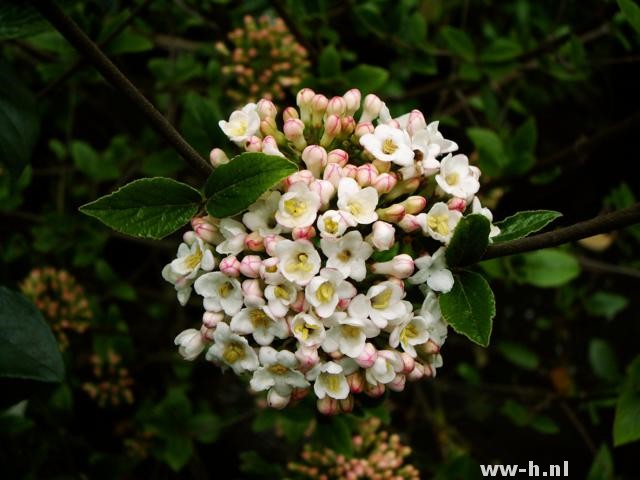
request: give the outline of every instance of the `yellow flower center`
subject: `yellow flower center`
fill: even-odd
[[[286,367],[280,364],[276,364],[269,367],[268,368],[269,372],[270,372],[276,375],[282,375],[286,373],[289,369]]]
[[[451,185],[455,185],[458,183],[459,179],[459,174],[455,172],[446,175],[445,180],[447,184]]]
[[[232,364],[239,360],[243,359],[245,356],[245,351],[242,344],[236,342],[228,344],[223,353],[223,358],[227,363]]]
[[[244,118],[234,120],[234,121],[228,125],[228,130],[231,136],[242,136],[246,134],[248,127],[248,121]]]
[[[427,221],[428,226],[433,230],[438,233],[442,235],[447,235],[449,232],[448,215],[444,214],[442,215],[432,215],[428,216]]]
[[[252,323],[254,329],[260,328],[267,329],[269,322],[269,317],[260,309],[257,309],[250,311],[249,316]]]
[[[392,294],[391,288],[386,288],[384,291],[372,297],[371,302],[373,308],[380,310],[384,310],[389,306],[389,302]]]
[[[304,322],[299,322],[294,328],[294,333],[301,337],[302,341],[306,341],[312,333],[311,331],[320,328],[317,326],[308,324]]]
[[[331,392],[335,393],[339,390],[340,386],[340,376],[335,374],[331,374],[323,373],[325,388]]]
[[[325,218],[324,220],[324,224],[325,230],[329,233],[333,234],[337,233],[339,225],[336,221],[330,218]]]
[[[284,201],[284,208],[290,215],[294,217],[298,217],[304,214],[307,210],[307,204],[295,198]]]
[[[197,249],[194,253],[190,255],[185,259],[185,263],[188,269],[193,269],[200,264],[201,261],[203,256],[203,252],[199,249]]]
[[[337,257],[341,262],[345,263],[349,261],[351,259],[352,255],[351,251],[345,249],[337,255]]]
[[[360,329],[358,327],[350,325],[343,325],[341,329],[343,335],[348,338],[354,338],[358,337],[360,333]]]
[[[219,286],[219,295],[223,298],[227,298],[228,296],[231,292],[233,288],[233,286],[228,282],[226,282]]]
[[[274,293],[277,298],[285,299],[289,299],[289,295],[286,289],[280,286],[276,286],[274,290]]]
[[[382,145],[382,152],[385,154],[390,155],[394,153],[398,148],[398,147],[391,138],[386,138],[388,139],[385,139]]]
[[[272,265],[265,268],[265,271],[269,273],[273,273],[277,272],[277,267],[276,265]]]
[[[309,272],[313,270],[313,266],[308,259],[308,255],[303,253],[299,253],[294,261],[290,262],[286,267],[288,272],[293,272],[298,271],[305,272]]]
[[[403,344],[407,344],[409,340],[416,338],[418,336],[418,332],[416,327],[414,324],[410,323],[401,331],[400,338],[400,342]]]
[[[316,297],[320,302],[325,303],[329,301],[333,296],[335,291],[333,285],[329,282],[325,282],[321,284],[316,293]]]
[[[363,210],[360,204],[356,202],[349,202],[348,204],[348,208],[351,214],[355,215],[359,215],[362,211]]]

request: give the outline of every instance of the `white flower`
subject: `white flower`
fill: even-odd
[[[322,318],[328,318],[333,314],[340,300],[350,298],[354,296],[356,292],[355,287],[345,280],[341,272],[335,269],[329,268],[325,268],[320,271],[320,275],[313,278],[305,288],[305,297],[308,303],[313,306],[316,314]]]
[[[429,340],[428,321],[423,317],[410,314],[406,320],[396,326],[389,336],[389,345],[395,349],[400,344],[404,351],[415,358],[417,354],[414,346],[423,344]]]
[[[287,397],[294,388],[305,388],[309,386],[309,383],[301,372],[297,371],[298,362],[295,356],[292,352],[286,350],[278,351],[270,347],[261,347],[259,353],[259,359],[262,366],[255,371],[250,382],[251,388],[255,391],[263,391],[269,389],[275,390],[277,394],[283,397]]]
[[[297,287],[293,283],[284,281],[283,283],[271,285],[267,285],[264,292],[265,298],[267,299],[269,308],[274,315],[280,317],[284,317],[289,310],[291,304],[293,304],[296,300],[298,293]]]
[[[308,185],[303,182],[295,182],[289,189],[280,199],[278,209],[275,215],[277,222],[281,225],[288,228],[305,227],[312,225],[315,221],[320,204],[320,198],[318,194],[310,190]]]
[[[448,243],[452,236],[455,228],[462,217],[462,213],[456,210],[450,210],[445,202],[436,202],[427,214],[421,214],[417,215],[417,219],[424,233],[441,242]]]
[[[214,343],[207,352],[206,357],[207,360],[221,362],[231,367],[236,374],[240,374],[246,371],[253,371],[257,369],[259,365],[258,358],[255,352],[249,345],[247,339],[231,332],[229,326],[225,323],[220,323],[216,328],[214,335]]]
[[[291,330],[293,335],[299,342],[302,347],[311,347],[320,345],[324,341],[326,332],[325,331],[323,323],[312,315],[305,313],[298,313],[291,321]]]
[[[349,316],[342,312],[337,312],[332,316],[325,320],[325,324],[332,326],[326,333],[326,337],[322,345],[323,350],[328,353],[338,351],[349,357],[354,358],[359,357],[365,347],[366,339],[377,335],[379,331],[368,318]]]
[[[237,279],[229,277],[220,272],[212,272],[203,275],[197,279],[194,285],[196,292],[200,295],[204,297],[203,303],[206,310],[216,312],[224,311],[227,315],[232,316],[239,312],[243,305],[243,297],[240,283]]]
[[[411,147],[411,141],[406,131],[383,124],[377,126],[372,134],[365,134],[360,139],[360,144],[378,160],[388,162],[392,162],[402,166],[410,165],[413,161],[414,157],[414,153]]]
[[[345,177],[340,179],[338,186],[338,201],[337,203],[338,209],[346,214],[351,215],[356,222],[362,224],[370,224],[376,221],[378,218],[376,211],[378,200],[378,193],[376,189],[370,186],[362,189],[355,179],[349,177]]]
[[[449,153],[440,163],[440,172],[435,177],[438,184],[443,191],[456,197],[465,199],[477,193],[480,187],[479,182],[470,166],[466,155],[460,154],[453,156]]]
[[[320,365],[318,369],[319,373],[314,384],[314,391],[317,397],[321,399],[327,396],[338,400],[342,400],[348,397],[350,389],[345,375],[343,371],[343,367],[337,363],[331,361],[324,364]]]
[[[235,332],[244,335],[252,334],[255,341],[260,345],[269,345],[275,337],[282,339],[288,335],[288,327],[284,319],[274,317],[267,307],[251,307],[249,308],[244,308],[234,315],[230,323],[231,329]]]
[[[174,340],[175,345],[179,346],[179,353],[185,360],[192,361],[203,351],[207,344],[200,331],[195,329],[187,329],[180,333]]]
[[[384,350],[378,351],[378,355],[373,365],[369,368],[365,370],[365,377],[368,383],[375,385],[379,383],[386,384],[392,381],[396,377],[396,373],[400,372],[403,367],[403,363],[399,353],[394,350]]]
[[[419,315],[427,320],[427,328],[429,332],[429,340],[440,346],[444,345],[447,335],[447,326],[442,317],[437,296],[432,292],[428,292],[422,305],[420,310]]]
[[[245,226],[238,221],[230,218],[225,218],[220,220],[219,229],[225,240],[216,247],[216,251],[221,254],[236,255],[240,253],[244,248],[244,242],[247,236]]]
[[[187,276],[175,273],[171,267],[171,264],[167,264],[162,271],[162,276],[164,280],[174,285],[179,303],[183,306],[187,303],[191,295],[194,279]]]
[[[404,296],[403,290],[397,283],[389,281],[384,281],[369,288],[365,298],[367,299],[369,307],[369,311],[368,315],[376,326],[381,329],[386,327],[390,322],[392,323],[406,314],[406,306],[401,300]],[[358,307],[362,309],[366,308],[366,304],[365,300],[359,300]],[[355,297],[351,303],[355,302]]]
[[[454,281],[452,273],[446,268],[445,257],[445,247],[441,247],[431,256],[427,254],[415,260],[415,266],[418,268],[418,272],[408,279],[409,283],[416,284],[422,284],[426,283],[432,290],[444,293],[449,292],[453,286]]]
[[[180,244],[177,254],[177,258],[170,263],[171,270],[177,275],[194,278],[200,269],[207,271],[212,271],[215,265],[215,260],[212,252],[209,246],[204,244],[201,238],[196,237],[196,240],[192,243],[190,247],[185,243]]]
[[[439,121],[434,121],[427,125],[426,129],[421,129],[413,133],[412,138],[413,147],[421,150],[424,152],[433,146],[437,146],[437,151],[436,155],[444,154],[456,151],[459,147],[455,142],[445,139],[442,134],[438,131]]]
[[[482,206],[478,197],[477,196],[473,198],[472,207],[472,213],[482,215],[486,218],[491,222],[491,226],[489,236],[490,239],[500,234],[500,228],[493,224],[493,215],[489,208],[483,207]]]
[[[276,246],[276,254],[279,259],[278,267],[283,276],[288,280],[299,285],[304,286],[319,272],[321,265],[321,259],[319,254],[315,249],[312,243],[307,240],[298,240],[294,241],[288,240],[281,240]]]
[[[228,136],[231,141],[235,142],[238,146],[242,146],[250,137],[259,133],[260,129],[260,118],[258,113],[256,104],[250,102],[240,110],[237,110],[232,113],[228,121],[221,120],[218,124],[224,133]]]
[[[328,259],[326,265],[327,267],[336,269],[340,271],[344,277],[350,277],[357,281],[362,281],[366,275],[366,267],[365,260],[369,258],[373,252],[373,248],[368,243],[364,241],[360,232],[356,230],[349,232],[339,239],[325,238],[320,240],[321,249]]]
[[[336,210],[328,210],[318,217],[317,225],[320,232],[320,236],[324,238],[334,238],[342,236],[349,226],[355,226],[355,223],[350,215]]]
[[[247,212],[242,216],[242,221],[250,231],[258,232],[263,237],[273,234],[279,234],[282,229],[276,222],[275,215],[278,209],[281,193],[277,191],[271,191],[261,196],[254,204],[249,207]]]

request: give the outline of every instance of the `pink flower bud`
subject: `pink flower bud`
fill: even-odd
[[[448,206],[449,210],[454,211],[458,211],[462,213],[464,213],[465,210],[467,205],[465,200],[460,198],[452,197],[448,202]]]
[[[348,153],[341,149],[334,149],[329,152],[327,158],[327,163],[335,163],[343,167],[348,163],[349,157]]]
[[[372,343],[367,342],[365,345],[363,350],[359,356],[355,360],[358,365],[363,368],[369,368],[373,366],[378,356],[378,352],[375,347]]]
[[[427,127],[425,118],[423,114],[418,110],[412,110],[409,116],[407,124],[407,132],[412,136],[419,131],[424,129]]]
[[[377,190],[379,194],[384,194],[390,192],[394,188],[397,183],[397,178],[395,174],[385,173],[381,173],[373,180],[372,186]]]
[[[296,102],[299,108],[304,108],[311,105],[311,103],[315,95],[315,92],[309,88],[303,88],[297,93],[296,98]]]
[[[271,256],[275,256],[275,247],[280,241],[284,239],[284,237],[275,234],[273,235],[269,235],[265,236],[263,240],[263,244],[267,253]]]
[[[325,147],[327,147],[332,143],[336,136],[340,134],[341,128],[341,121],[338,115],[334,114],[327,116],[324,122],[324,132],[320,140],[320,144]]]
[[[294,183],[301,182],[308,185],[312,184],[310,183],[315,180],[313,173],[309,170],[303,170],[296,172],[291,175],[284,180],[284,184],[287,191]]]
[[[424,351],[428,354],[432,354],[439,353],[440,351],[440,345],[436,344],[433,340],[430,339],[425,345],[424,343]]]
[[[283,127],[285,136],[289,141],[293,143],[298,150],[303,150],[306,146],[306,141],[303,134],[304,127],[304,123],[299,119],[290,119],[285,122]]]
[[[421,196],[410,196],[401,203],[404,207],[406,213],[414,215],[422,211],[426,207],[427,201],[425,197]]]
[[[211,244],[216,245],[224,241],[224,238],[219,231],[218,226],[219,220],[213,218],[207,215],[203,217],[194,217],[191,221],[191,225],[196,235],[204,241]]]
[[[294,388],[291,393],[291,400],[292,402],[301,400],[302,399],[306,397],[309,393],[310,389],[308,388]]]
[[[416,364],[415,360],[412,356],[405,352],[402,352],[400,355],[402,360],[403,366],[402,373],[407,374],[408,374],[415,368],[415,364]]]
[[[363,375],[360,371],[356,371],[346,377],[350,388],[350,391],[355,394],[361,393],[364,389],[365,385],[365,379]]]
[[[262,146],[262,152],[269,155],[274,155],[284,157],[284,155],[280,152],[276,141],[274,137],[269,135],[263,139]]]
[[[356,176],[356,180],[361,187],[371,186],[379,174],[377,170],[371,163],[366,163],[366,164],[359,166]]]
[[[282,396],[276,392],[275,388],[271,388],[267,395],[267,403],[270,408],[277,409],[283,409],[289,404],[291,397],[290,395],[286,396]]]
[[[256,255],[246,255],[241,260],[239,269],[241,274],[249,278],[258,278],[260,275],[260,268],[262,264],[262,260],[260,256]]]
[[[323,179],[330,182],[333,186],[337,189],[339,182],[342,177],[342,168],[338,164],[334,163],[329,163],[326,167],[323,174]]]
[[[299,115],[297,110],[293,107],[289,106],[291,107],[284,108],[286,109],[283,112],[283,121],[286,123],[288,120],[293,119],[299,119]]]
[[[358,139],[366,134],[373,134],[375,128],[371,122],[361,122],[356,125],[354,133],[355,137]]]
[[[218,148],[215,148],[211,150],[209,157],[211,163],[214,168],[216,168],[221,165],[229,162],[229,158],[227,156],[224,151]]]
[[[235,256],[231,255],[222,259],[219,266],[220,271],[226,275],[232,277],[238,277],[240,274],[240,263]]]
[[[386,124],[394,128],[400,129],[401,127],[400,123],[396,120],[395,119],[391,119],[387,121]]]
[[[355,120],[352,116],[341,117],[341,136],[345,138],[353,134],[355,130],[356,124]]]
[[[317,400],[317,408],[319,412],[325,415],[331,416],[337,414],[340,410],[339,405],[337,400],[329,396],[325,396],[324,398]]]
[[[306,347],[302,346],[295,351],[295,356],[298,361],[300,365],[300,370],[304,372],[308,371],[313,367],[319,363],[319,357],[317,348],[311,347]]]
[[[393,391],[400,392],[404,390],[406,381],[406,377],[405,374],[399,373],[398,373],[394,379],[389,383],[387,385],[388,388]]]
[[[315,94],[311,101],[311,123],[315,128],[319,128],[322,124],[322,120],[325,112],[328,105],[328,98],[321,94]]]
[[[381,209],[376,210],[379,218],[381,220],[393,223],[397,223],[402,219],[405,214],[404,207],[400,204],[394,204],[387,208]]]
[[[351,116],[360,108],[361,96],[361,92],[357,89],[354,88],[346,92],[343,96],[346,105],[346,109],[345,114]]]
[[[219,322],[223,321],[225,316],[224,312],[217,312],[205,311],[202,318],[202,322],[204,326],[211,329],[216,327]]]
[[[308,304],[306,300],[305,295],[303,291],[300,292],[299,291],[295,301],[290,306],[291,309],[299,313],[307,310],[309,305]]]
[[[248,152],[261,152],[262,150],[262,141],[260,138],[256,136],[252,136],[246,141],[245,146],[245,150]]]
[[[370,268],[372,273],[382,275],[388,275],[403,279],[412,275],[415,267],[412,257],[406,254],[402,254],[395,256],[392,260],[385,262],[378,262],[371,265]]]
[[[368,94],[364,99],[363,112],[359,122],[370,122],[378,117],[382,108],[383,104],[379,97],[373,94]]]
[[[395,243],[395,228],[389,223],[380,220],[375,222],[372,227],[372,233],[367,238],[367,240],[376,250],[381,251],[389,250]]]
[[[359,168],[352,164],[346,164],[342,169],[342,176],[345,177],[353,178],[355,179],[358,169]]]
[[[247,279],[242,282],[242,289],[245,305],[260,306],[264,304],[264,300],[263,291],[261,287],[260,281],[257,279]]]
[[[381,383],[373,384],[366,382],[364,392],[368,396],[374,398],[380,397],[384,394],[385,390],[385,385]]]
[[[397,224],[404,232],[409,233],[417,230],[421,228],[421,224],[418,218],[414,215],[409,214],[405,214],[402,218]]]
[[[326,151],[323,147],[316,145],[310,145],[305,148],[302,153],[302,159],[308,169],[313,173],[314,177],[319,178],[321,175],[322,169],[328,164],[328,156]]]
[[[257,104],[257,112],[261,120],[264,120],[268,118],[275,118],[277,114],[277,109],[273,102],[267,99],[261,99]]]
[[[406,194],[410,194],[416,191],[420,186],[421,182],[421,178],[417,177],[413,177],[415,178],[408,179],[398,183],[387,195],[385,198],[387,201],[391,201]]]
[[[311,225],[306,227],[297,227],[292,230],[292,236],[294,240],[298,240],[302,239],[309,240],[316,236],[316,229]]]
[[[340,298],[338,302],[337,308],[343,310],[343,311],[347,309],[351,301],[351,298]]]
[[[353,396],[349,395],[346,399],[339,400],[339,407],[341,412],[344,413],[349,413],[353,410],[354,406],[354,400]]]
[[[264,240],[262,236],[257,232],[252,232],[245,236],[244,243],[246,248],[251,251],[257,252],[264,251]]]
[[[425,369],[424,365],[416,361],[413,370],[407,374],[407,379],[410,381],[416,381],[422,379],[425,375]]]
[[[214,340],[214,336],[215,328],[210,328],[204,325],[202,325],[200,331],[201,337],[202,335],[203,340],[208,341],[212,341]]]
[[[346,100],[342,97],[337,96],[330,99],[327,105],[326,111],[326,115],[336,115],[340,117],[345,113],[346,109]]]
[[[386,281],[396,284],[403,292],[405,288],[405,286],[403,280],[400,279],[395,277],[388,277]]]
[[[329,203],[335,194],[336,188],[330,181],[324,180],[314,180],[309,186],[310,190],[318,194],[321,200],[322,208],[325,209],[328,207]]]

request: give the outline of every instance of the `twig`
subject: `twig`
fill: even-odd
[[[315,64],[317,60],[317,51],[306,36],[305,36],[286,10],[280,0],[271,0],[270,3],[274,9],[282,19],[291,33],[302,46],[306,49],[313,64]]]
[[[143,114],[158,133],[164,137],[168,142],[183,158],[188,164],[203,175],[208,175],[213,169],[164,117],[151,103],[86,35],[71,18],[66,15],[52,0],[32,0],[33,4],[46,19],[98,70],[109,83],[130,99]]]
[[[484,260],[527,252],[555,246],[628,226],[640,222],[640,202],[630,207],[607,214],[598,216],[592,219],[552,231],[495,245],[489,246],[482,259]]]
[[[610,274],[623,276],[640,279],[640,270],[628,267],[611,264],[583,256],[578,256],[578,261],[584,269],[597,273]]]
[[[584,441],[587,447],[594,456],[597,451],[597,449],[586,428],[583,423],[569,406],[566,402],[560,402],[560,406],[563,411],[576,430]]]
[[[39,97],[45,96],[57,88],[64,83],[84,66],[86,61],[84,57],[80,57],[52,82],[43,88],[37,95]],[[101,48],[104,48],[121,33],[153,0],[145,0],[133,10],[127,18],[126,18],[112,31],[101,41],[96,44]]]

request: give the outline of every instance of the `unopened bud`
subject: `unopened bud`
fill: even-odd
[[[340,134],[341,128],[341,121],[339,116],[333,114],[326,117],[324,124],[324,132],[320,140],[320,144],[325,147],[328,147],[332,143],[336,136]]]
[[[422,211],[426,206],[427,202],[425,197],[421,196],[410,196],[401,203],[405,209],[405,213],[414,215]]]
[[[289,106],[283,111],[283,121],[286,123],[288,120],[293,119],[299,119],[299,115],[297,110],[293,107]]]
[[[328,164],[328,156],[326,150],[322,147],[318,145],[309,145],[302,151],[302,159],[308,169],[313,173],[314,177],[319,178],[323,169]]]
[[[405,214],[404,207],[400,204],[395,204],[385,208],[376,210],[379,219],[385,221],[393,223],[397,223],[402,219]]]
[[[396,256],[392,260],[385,262],[378,262],[371,265],[370,268],[372,273],[376,274],[393,276],[402,279],[409,277],[413,274],[415,267],[412,257],[406,254],[401,254]]]
[[[336,191],[336,187],[328,180],[314,180],[309,186],[310,190],[316,193],[320,196],[322,209],[326,209],[329,205],[329,203],[334,196]]]
[[[296,97],[296,101],[298,106],[300,110],[300,117],[302,121],[306,124],[310,123],[311,117],[311,102],[315,95],[314,91],[308,88],[302,88],[298,93]]]
[[[267,395],[267,403],[270,408],[279,409],[283,409],[289,404],[291,397],[290,395],[286,396],[282,396],[276,392],[275,388],[271,388]]]
[[[328,154],[327,159],[327,163],[335,163],[343,167],[348,163],[349,157],[348,153],[341,149],[332,149]]]
[[[339,405],[337,400],[327,395],[323,398],[317,400],[317,408],[319,412],[325,415],[331,416],[337,414],[340,410]]]
[[[304,128],[304,123],[299,119],[293,118],[286,121],[283,128],[285,136],[289,141],[293,143],[297,150],[303,150],[306,146],[306,141],[303,134]]]
[[[248,152],[261,152],[262,150],[262,141],[259,137],[255,136],[251,136],[245,143],[245,150]]]
[[[285,179],[283,183],[287,191],[296,183],[301,182],[309,186],[314,179],[315,179],[313,173],[309,170],[301,170],[292,174]]]
[[[364,392],[369,397],[375,398],[379,397],[383,395],[385,391],[385,385],[381,383],[372,384],[366,381]]]
[[[245,237],[244,242],[246,248],[251,251],[258,252],[264,251],[264,240],[262,236],[257,232],[252,232]]]
[[[320,94],[315,94],[311,101],[311,123],[314,128],[318,128],[322,126],[322,121],[329,101],[324,95]]]
[[[326,167],[323,174],[323,179],[330,182],[333,186],[337,189],[339,183],[342,176],[342,168],[338,164],[334,163],[329,163]]]
[[[339,407],[341,412],[344,413],[349,413],[353,410],[354,406],[354,400],[353,396],[349,395],[346,399],[339,400]]]
[[[425,118],[423,114],[418,110],[412,110],[409,115],[406,130],[411,136],[415,135],[418,131],[423,130],[427,127]]]
[[[191,221],[191,225],[196,235],[204,241],[211,244],[216,245],[225,240],[218,228],[219,220],[207,215],[203,217],[194,217]]]
[[[349,385],[350,391],[355,394],[361,393],[364,389],[365,385],[365,380],[363,375],[360,371],[356,371],[346,377]]]
[[[256,255],[245,255],[242,259],[240,263],[240,273],[246,277],[251,278],[258,278],[260,274],[260,267],[262,264],[262,260],[260,256]]]
[[[284,237],[277,235],[268,235],[264,237],[263,242],[264,247],[267,254],[273,257],[276,253],[275,248],[280,241],[284,239]]]
[[[391,201],[404,195],[413,193],[420,187],[421,181],[420,177],[415,177],[397,183],[397,185],[386,195],[385,200],[387,201]]]
[[[273,136],[269,135],[263,139],[262,146],[262,152],[269,155],[274,155],[279,156],[284,158],[285,157],[280,151],[277,144],[276,140]]]
[[[405,352],[400,353],[403,365],[402,373],[407,374],[408,374],[415,368],[415,364],[416,364],[415,360],[412,356]]]
[[[298,361],[300,366],[299,368],[304,372],[306,372],[319,363],[319,357],[317,348],[300,346],[295,352],[295,356]]]
[[[356,125],[354,133],[354,134],[357,140],[358,139],[366,134],[373,134],[375,128],[371,122],[361,122]]]
[[[342,175],[343,177],[347,177],[355,179],[358,169],[359,168],[352,164],[346,164],[342,169]]]
[[[377,190],[379,194],[385,194],[389,192],[394,188],[398,181],[396,175],[392,173],[381,173],[373,180],[372,186]]]
[[[219,265],[219,268],[221,272],[230,277],[239,277],[240,273],[240,263],[235,256],[231,255],[222,259]]]
[[[350,116],[346,116],[341,118],[341,131],[340,135],[342,138],[346,138],[353,134],[355,130],[356,124],[354,118]]]
[[[265,120],[266,119],[271,118],[275,120],[277,113],[277,109],[274,103],[267,99],[261,99],[257,104],[257,112],[261,120]]]
[[[361,187],[371,186],[379,174],[377,170],[371,163],[367,163],[359,166],[356,176],[356,180]]]
[[[378,351],[372,343],[367,342],[364,347],[361,353],[355,360],[358,365],[363,368],[369,368],[373,366],[378,356]]]
[[[309,240],[316,236],[316,230],[312,225],[305,227],[295,227],[292,231],[292,236],[294,240],[302,240],[300,239]]]
[[[300,292],[299,291],[295,301],[290,305],[290,308],[294,311],[299,313],[307,310],[309,306],[306,300],[305,295],[303,291]]]
[[[217,312],[205,311],[203,315],[202,320],[203,325],[209,328],[215,328],[219,322],[223,321],[225,316],[224,312]]]
[[[381,109],[384,104],[379,97],[373,94],[368,94],[364,99],[363,112],[359,122],[370,122],[378,117],[380,113]]]
[[[393,391],[400,392],[404,390],[406,381],[406,375],[401,373],[398,373],[394,379],[389,383],[387,385],[388,388]]]
[[[412,381],[416,381],[422,379],[425,375],[425,369],[424,365],[416,361],[413,370],[407,374],[407,380]]]
[[[421,229],[421,225],[420,220],[417,216],[409,214],[405,214],[402,218],[397,224],[404,232],[409,233]]]
[[[243,298],[246,305],[255,307],[259,306],[264,305],[263,291],[261,287],[260,280],[256,279],[247,279],[242,282],[242,286]]]
[[[372,227],[372,232],[366,239],[376,250],[381,251],[389,250],[395,244],[395,228],[389,223],[380,220],[375,222]]]
[[[449,210],[456,211],[460,211],[458,212],[464,213],[465,210],[467,205],[465,199],[454,197],[448,201],[448,206]]]
[[[223,150],[215,148],[211,150],[209,157],[211,164],[215,168],[223,164],[229,163],[229,159]]]
[[[346,109],[346,100],[342,97],[337,96],[330,99],[327,105],[326,112],[327,116],[335,114],[340,117],[345,113]]]
[[[360,108],[361,94],[360,90],[354,88],[346,92],[343,96],[346,104],[346,108],[345,113],[349,116],[353,116],[356,111]]]

